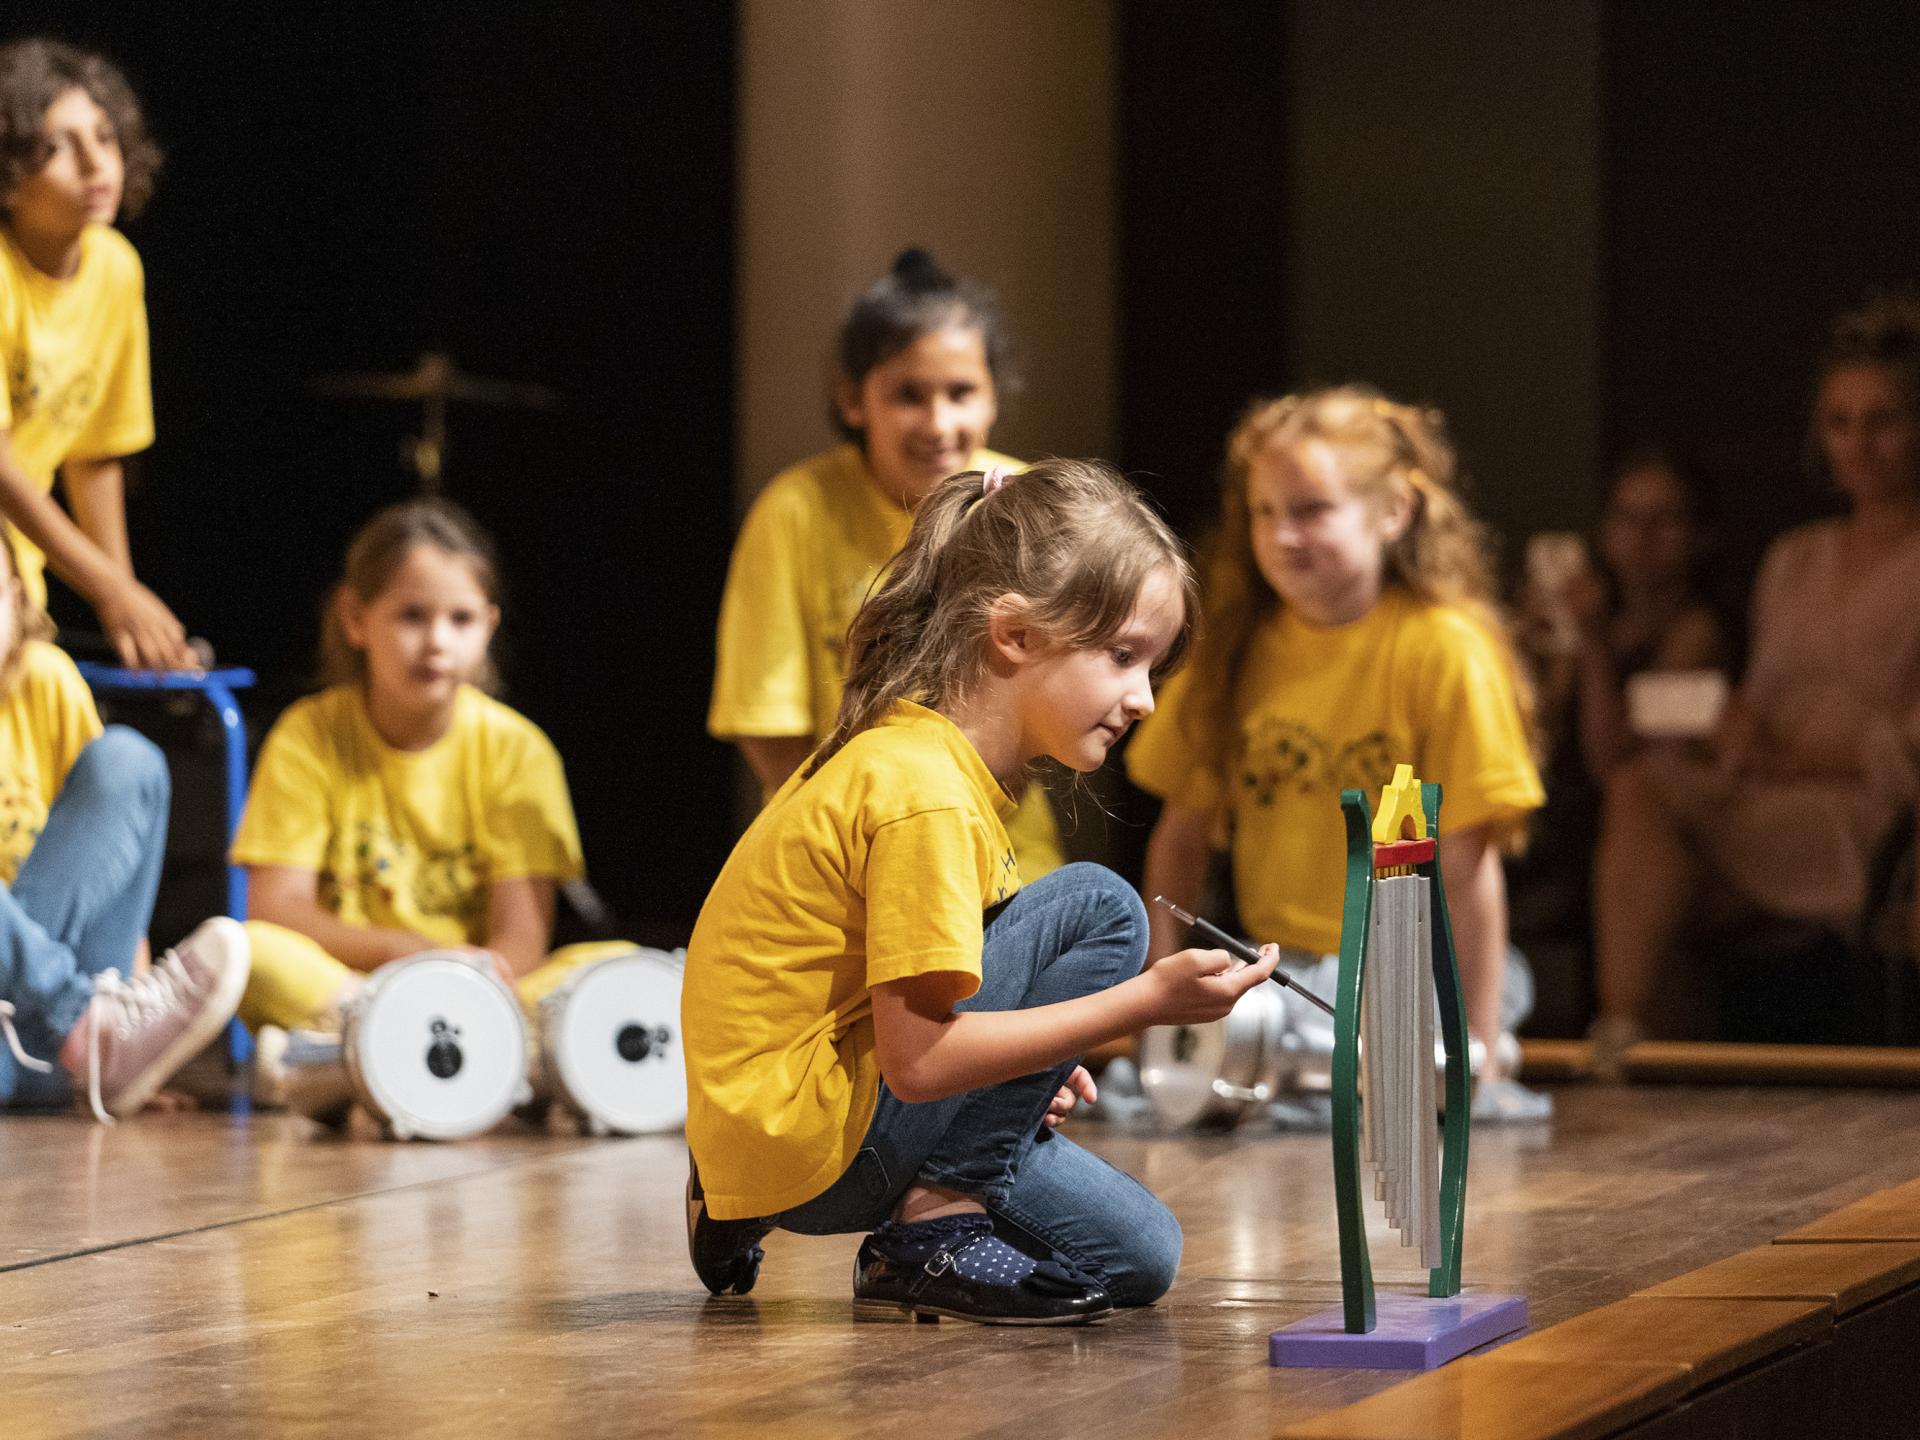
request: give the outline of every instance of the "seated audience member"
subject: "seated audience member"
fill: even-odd
[[[1753,596],[1749,669],[1705,755],[1653,750],[1621,762],[1609,775],[1595,873],[1596,973],[1601,1011],[1593,1030],[1596,1067],[1617,1074],[1621,1053],[1644,1033],[1653,986],[1687,925],[1697,916],[1774,916],[1852,927],[1865,900],[1871,860],[1920,789],[1920,468],[1920,297],[1890,294],[1839,317],[1820,367],[1812,422],[1814,447],[1846,505],[1844,514],[1786,533],[1767,552]]]
[[[1540,535],[1531,540],[1516,629],[1538,681],[1541,719],[1546,741],[1546,805],[1535,818],[1529,850],[1509,863],[1515,938],[1537,963],[1543,993],[1539,1019],[1551,1032],[1576,1033],[1591,1019],[1591,858],[1605,780],[1617,765],[1645,747],[1629,713],[1628,688],[1636,676],[1653,672],[1724,671],[1729,657],[1728,629],[1715,606],[1707,572],[1714,546],[1712,491],[1699,471],[1666,445],[1648,444],[1629,449],[1612,472],[1591,552],[1579,536]]]

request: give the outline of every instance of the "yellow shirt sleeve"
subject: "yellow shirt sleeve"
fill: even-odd
[[[1217,767],[1197,750],[1186,732],[1192,674],[1189,670],[1176,675],[1163,690],[1154,713],[1138,725],[1125,753],[1126,770],[1131,780],[1142,789],[1173,806],[1217,812],[1224,802],[1225,788]]]
[[[264,743],[250,785],[248,798],[230,853],[236,864],[273,865],[319,873],[325,868],[332,828],[328,797],[337,782],[333,767],[321,752],[307,702],[282,718]]]
[[[581,843],[560,756],[547,737],[529,724],[513,745],[505,747],[487,784],[481,845],[492,880],[537,876],[564,882],[580,877],[584,869]]]
[[[961,809],[947,808],[913,814],[881,825],[871,839],[866,868],[866,982],[868,987],[931,972],[959,972],[968,979],[953,998],[963,1000],[978,990],[981,972],[984,870],[993,863],[992,845],[978,824]]]
[[[1424,780],[1440,780],[1444,786],[1442,817],[1444,831],[1491,824],[1497,840],[1513,834],[1528,814],[1544,802],[1544,791],[1528,745],[1509,664],[1478,622],[1456,613],[1437,630],[1419,659],[1419,681],[1413,692],[1428,711],[1414,733],[1423,736],[1415,772]]]
[[[68,456],[82,459],[108,459],[134,454],[149,447],[155,438],[151,393],[148,318],[145,304],[143,267],[131,245],[123,248],[131,275],[117,301],[120,311],[101,338],[101,387],[97,404],[69,445]]]
[[[20,327],[19,307],[23,300],[9,266],[0,263],[0,430],[12,431],[14,420],[10,378],[15,374],[17,357],[13,352],[15,347],[7,337],[15,336]]]
[[[792,522],[790,497],[781,489],[770,489],[751,507],[733,551],[718,621],[716,672],[708,719],[708,732],[717,738],[813,736],[816,717],[812,714],[811,654],[801,585],[804,557],[799,554],[801,534]]]

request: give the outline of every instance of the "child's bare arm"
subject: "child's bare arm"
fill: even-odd
[[[282,866],[256,865],[248,866],[248,907],[251,918],[267,921],[308,936],[336,959],[354,969],[370,971],[391,960],[435,948],[434,942],[410,931],[355,925],[342,920],[320,905],[317,898],[317,872]]]
[[[1144,881],[1146,896],[1161,895],[1192,913],[1203,908],[1203,896],[1213,830],[1212,811],[1179,806],[1170,802],[1165,806],[1150,835],[1146,854]],[[1183,943],[1185,926],[1162,906],[1149,906],[1150,958],[1171,954]]]
[[[49,566],[92,604],[122,663],[132,668],[183,669],[198,663],[186,643],[185,629],[161,600],[134,578],[130,570],[93,540],[20,469],[11,452],[9,435],[0,431],[0,513],[47,555]]]
[[[61,468],[67,497],[75,521],[84,534],[130,575],[133,569],[126,521],[124,464],[118,459],[92,460],[68,459]]]
[[[1439,852],[1470,1031],[1488,1046],[1490,1066],[1492,1049],[1500,1027],[1500,1000],[1508,937],[1506,882],[1498,851],[1485,825],[1444,833],[1439,841]]]
[[[814,747],[813,741],[805,736],[763,737],[741,736],[736,742],[759,782],[765,795],[770,796],[807,760]]]
[[[545,961],[553,924],[556,892],[555,881],[546,877],[518,877],[496,881],[489,888],[486,948],[503,959],[515,980],[524,977]]]
[[[1267,979],[1278,960],[1278,948],[1267,946],[1260,965],[1246,965],[1220,950],[1182,950],[1103,992],[1024,1010],[956,1013],[953,1009],[953,976],[938,973],[882,984],[873,991],[877,1057],[889,1089],[906,1103],[924,1103],[1031,1074],[1109,1040],[1155,1025],[1204,1023],[1225,1016],[1244,992]]]

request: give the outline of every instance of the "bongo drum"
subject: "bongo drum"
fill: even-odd
[[[687,1090],[680,1030],[680,1002],[685,953],[637,948],[585,965],[539,1002],[536,1028],[539,1041],[538,1088],[542,1096],[557,1100],[578,1119],[582,1133],[635,1135],[677,1130],[684,1125],[687,1112]]]
[[[1157,1119],[1166,1126],[1232,1128],[1277,1097],[1289,1059],[1286,997],[1278,987],[1261,985],[1243,995],[1227,1017],[1202,1025],[1154,1027],[1141,1039],[1140,1070],[1142,1088]]]
[[[288,1052],[290,1104],[309,1117],[333,1123],[345,1118],[349,1099],[357,1099],[394,1139],[459,1139],[485,1132],[527,1098],[527,1029],[515,996],[501,981],[461,952],[426,952],[379,967],[345,1008],[337,1049],[322,1037],[301,1035]]]

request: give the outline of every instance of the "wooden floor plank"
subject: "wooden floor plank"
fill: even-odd
[[[1677,1402],[1687,1389],[1687,1370],[1678,1366],[1567,1361],[1539,1363],[1476,1356],[1344,1409],[1281,1431],[1286,1440],[1589,1440],[1612,1433]]]
[[[1504,1346],[1501,1354],[1511,1360],[1679,1364],[1691,1371],[1691,1388],[1700,1388],[1759,1361],[1826,1337],[1834,1325],[1831,1306],[1823,1301],[1629,1298],[1592,1310]]]
[[[1778,1237],[1781,1243],[1818,1242],[1865,1242],[1920,1243],[1920,1179],[1870,1194],[1857,1201]]]
[[[1658,1298],[1729,1298],[1822,1300],[1840,1317],[1920,1281],[1920,1244],[1839,1244],[1761,1245],[1638,1292],[1642,1296]]]
[[[5,1168],[8,1235],[47,1262],[0,1274],[0,1356],[7,1440],[288,1435],[833,1435],[872,1430],[1003,1440],[1117,1440],[1182,1433],[1271,1434],[1386,1393],[1404,1378],[1387,1372],[1281,1371],[1265,1365],[1266,1334],[1339,1300],[1338,1251],[1326,1135],[1168,1136],[1081,1124],[1071,1133],[1166,1196],[1187,1231],[1180,1281],[1164,1303],[1088,1330],[1043,1332],[856,1321],[847,1288],[855,1237],[771,1236],[762,1281],[751,1297],[707,1300],[686,1267],[680,1200],[685,1152],[677,1137],[591,1142],[510,1132],[457,1147],[317,1139],[305,1122],[144,1117],[107,1133],[70,1119],[0,1120],[0,1154],[33,1156],[31,1168]],[[1525,1293],[1542,1327],[1746,1249],[1920,1171],[1920,1108],[1905,1097],[1842,1092],[1645,1091],[1565,1090],[1555,1124],[1476,1133],[1465,1265],[1470,1288]],[[1636,1356],[1614,1377],[1635,1406],[1670,1391],[1677,1361]],[[1421,1274],[1374,1221],[1376,1272],[1384,1286],[1414,1286]],[[1615,1412],[1601,1392],[1547,1385],[1567,1403],[1569,1433]],[[1524,1363],[1523,1341],[1440,1372],[1450,1377]],[[103,1237],[131,1243],[65,1259]]]
[[[8,1116],[0,1120],[0,1215],[7,1217],[0,1241],[0,1269],[298,1208],[343,1197],[482,1173],[585,1142],[509,1123],[485,1138],[455,1146],[387,1143],[360,1129],[347,1137],[289,1115],[178,1114],[145,1116],[110,1128],[86,1125],[62,1115]]]

